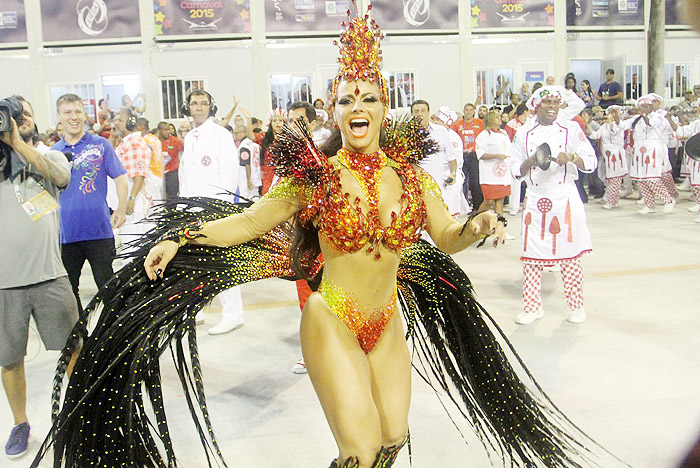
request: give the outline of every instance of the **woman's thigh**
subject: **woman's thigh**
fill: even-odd
[[[368,355],[372,382],[372,391],[375,404],[379,415],[382,432],[382,445],[387,447],[402,443],[408,433],[408,417],[411,395],[411,363],[402,323],[399,311],[396,311],[382,337],[372,352]]]
[[[382,444],[382,431],[379,414],[373,398],[372,371],[367,357],[360,347],[355,336],[339,318],[333,313],[319,294],[315,293],[309,297],[302,315],[301,328],[301,339],[302,351],[309,375],[339,449],[341,460],[354,456],[359,457],[362,466],[370,466]]]

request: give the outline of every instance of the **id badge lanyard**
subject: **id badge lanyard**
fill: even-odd
[[[13,185],[16,197],[20,205],[30,218],[34,222],[43,217],[55,211],[59,206],[56,201],[46,189],[42,183],[32,177],[26,177],[26,169],[23,170],[22,178],[28,184],[34,183],[42,189],[39,193],[26,200],[22,193],[20,186],[19,178],[15,178]]]

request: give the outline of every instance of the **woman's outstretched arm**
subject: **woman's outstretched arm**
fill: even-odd
[[[311,189],[299,181],[288,179],[284,179],[272,188],[268,194],[243,212],[213,221],[205,223],[201,230],[189,232],[195,238],[185,241],[191,244],[225,247],[246,242],[261,236],[289,219],[303,207]],[[154,246],[150,251],[144,263],[144,267],[149,278],[153,280],[162,275],[165,268],[175,255],[179,247],[178,242],[171,240],[165,240]]]
[[[426,173],[420,169],[416,169],[422,174],[423,182],[423,199],[426,207],[427,217],[427,223],[426,230],[439,249],[449,254],[461,251],[476,241],[493,234],[495,242],[504,243],[505,235],[503,224],[498,222],[497,215],[490,211],[483,212],[466,223],[459,223],[450,215],[443,201],[440,189],[436,182]]]

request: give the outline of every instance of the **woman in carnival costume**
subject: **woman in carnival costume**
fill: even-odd
[[[215,438],[206,405],[193,321],[195,311],[219,292],[233,285],[268,277],[312,277],[323,267],[320,289],[309,298],[302,317],[301,341],[308,372],[338,446],[338,455],[331,468],[391,468],[408,435],[411,365],[406,338],[411,342],[418,372],[438,391],[443,391],[486,446],[491,448],[505,466],[579,467],[590,462],[590,449],[598,447],[559,412],[534,381],[490,316],[475,300],[469,279],[445,252],[456,252],[492,234],[495,245],[503,240],[505,221],[490,210],[459,224],[446,211],[438,185],[417,166],[417,161],[436,149],[424,130],[412,121],[387,122],[387,89],[380,71],[379,29],[365,14],[345,23],[340,38],[340,69],[332,84],[338,132],[320,152],[303,126],[285,127],[271,152],[280,182],[261,200],[243,211],[235,205],[212,199],[179,199],[165,205],[153,219],[158,225],[141,244],[141,258],[121,270],[90,304],[59,361],[54,396],[54,425],[33,465],[53,446],[54,467],[171,467],[177,465],[163,404],[158,357],[169,347],[209,463],[224,463]],[[63,406],[59,408],[61,382],[69,354],[82,337],[83,349],[68,386]],[[422,228],[429,232],[438,249],[419,239]],[[397,308],[399,302],[409,328],[406,335]],[[516,358],[512,367],[498,341]],[[525,375],[532,390],[521,381],[515,371]],[[293,236],[286,220],[294,217]],[[144,405],[144,389],[152,408]],[[326,264],[319,265],[319,252]]]

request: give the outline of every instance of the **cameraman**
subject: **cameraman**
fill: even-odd
[[[4,221],[0,224],[0,256],[2,263],[0,270],[0,365],[2,369],[2,381],[14,418],[14,426],[5,448],[7,456],[12,459],[21,457],[27,450],[27,441],[30,429],[26,412],[26,384],[24,367],[30,316],[33,316],[41,338],[47,350],[59,350],[63,348],[78,317],[77,305],[61,259],[59,244],[59,223],[57,197],[59,190],[66,187],[70,180],[70,163],[62,152],[48,150],[41,155],[30,143],[35,127],[31,105],[18,95],[4,101],[22,110],[12,114],[12,131],[0,133],[0,198],[0,212]],[[69,367],[69,372],[79,351],[75,351]]]

